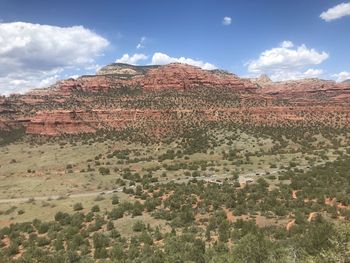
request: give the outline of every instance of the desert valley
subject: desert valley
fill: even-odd
[[[328,262],[329,258],[343,257],[346,263],[350,214],[349,148],[350,84],[316,79],[279,82],[273,82],[266,76],[252,79],[242,78],[222,70],[205,70],[185,64],[175,63],[162,66],[138,66],[116,63],[102,68],[97,74],[60,81],[50,87],[1,98],[0,110],[1,144],[0,152],[1,186],[0,198],[1,248],[3,261],[20,262],[39,257],[42,262],[66,262],[104,260],[120,262],[288,262],[293,259]]]
[[[39,0],[0,0],[0,263],[350,263],[350,18],[350,0],[297,0],[289,1],[267,0],[146,0],[72,0],[49,1]]]

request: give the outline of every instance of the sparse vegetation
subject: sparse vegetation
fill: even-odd
[[[64,262],[68,260],[84,262],[109,260],[129,262],[287,262],[292,259],[299,262],[346,262],[349,240],[349,200],[350,186],[349,175],[350,151],[348,147],[350,138],[346,130],[338,129],[319,129],[287,128],[249,127],[224,125],[211,127],[208,131],[192,129],[184,136],[161,142],[144,142],[131,137],[110,136],[106,133],[76,137],[49,139],[54,141],[38,142],[33,139],[23,139],[0,148],[0,164],[3,172],[1,199],[28,197],[26,202],[0,204],[0,222],[4,222],[0,231],[1,246],[0,261],[29,262],[34,258],[44,262]],[[30,158],[43,152],[45,156],[40,164]]]

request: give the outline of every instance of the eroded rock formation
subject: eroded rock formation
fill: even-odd
[[[337,127],[350,126],[350,82],[339,83],[316,79],[311,79],[282,82],[273,82],[266,76],[254,79],[244,79],[224,71],[216,70],[210,71],[187,65],[176,63],[162,66],[134,66],[123,64],[112,64],[102,68],[95,76],[83,76],[76,79],[63,80],[48,88],[35,90],[23,95],[13,95],[9,97],[0,97],[0,129],[4,130],[24,126],[28,134],[47,135],[51,136],[63,134],[93,133],[100,129],[122,129],[129,127],[161,132],[190,124],[198,125],[212,122],[237,123],[274,126],[279,125],[325,125]]]

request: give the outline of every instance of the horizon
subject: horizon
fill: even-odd
[[[328,81],[337,82],[336,80],[332,79],[325,79],[317,77],[307,77],[299,79],[279,80],[273,80],[266,74],[262,74],[255,76],[242,76],[238,75],[233,72],[231,72],[224,68],[206,69],[204,69],[198,66],[182,62],[172,62],[165,64],[153,64],[139,65],[131,64],[120,62],[115,62],[108,64],[101,67],[97,69],[95,73],[91,74],[77,76],[75,77],[70,77],[74,79],[81,77],[88,76],[92,76],[96,75],[99,71],[105,67],[115,65],[119,65],[137,67],[158,67],[170,65],[174,65],[179,64],[197,68],[206,71],[215,71],[217,70],[222,71],[238,76],[239,78],[251,80],[258,79],[267,76],[272,83],[284,82],[297,81],[308,80],[317,79],[315,80]],[[338,83],[343,83],[349,81],[350,79],[346,79],[342,81],[338,81]]]
[[[348,65],[350,55],[347,51],[350,41],[346,30],[350,25],[350,3],[342,1],[304,1],[300,0],[291,2],[281,1],[232,1],[179,1],[171,4],[156,0],[145,3],[136,1],[120,2],[105,1],[102,5],[96,1],[82,1],[51,3],[43,1],[32,1],[28,2],[1,0],[0,8],[0,94],[22,93],[34,88],[40,88],[49,86],[60,80],[83,75],[94,75],[99,68],[112,63],[119,62],[135,65],[162,65],[174,62],[184,63],[207,69],[223,69],[245,78],[266,75],[274,81],[292,80],[308,78],[318,78],[340,82],[350,79],[350,69]]]

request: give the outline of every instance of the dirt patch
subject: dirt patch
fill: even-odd
[[[292,197],[293,199],[297,199],[297,192],[298,194],[299,190],[293,190],[292,193]]]
[[[233,221],[234,223],[235,217],[231,211],[229,209],[225,208],[223,210],[225,211],[226,215],[228,221],[232,223]]]
[[[170,191],[170,192],[165,194],[160,197],[162,201],[164,201],[168,199],[174,192],[175,191]]]
[[[326,197],[325,202],[326,205],[335,206],[340,209],[345,209],[350,210],[350,205],[346,206],[342,204],[337,202],[336,198],[330,199],[332,198],[327,198]]]
[[[7,220],[3,220],[1,221],[0,222],[0,226],[2,226],[2,227],[11,225],[13,222],[14,221]]]
[[[315,220],[316,216],[317,218],[318,213],[316,212],[312,212],[309,214],[308,221],[309,222],[310,222],[314,220]]]
[[[289,231],[295,224],[295,219],[291,220],[293,221],[288,222],[287,226],[286,224],[286,229]]]

